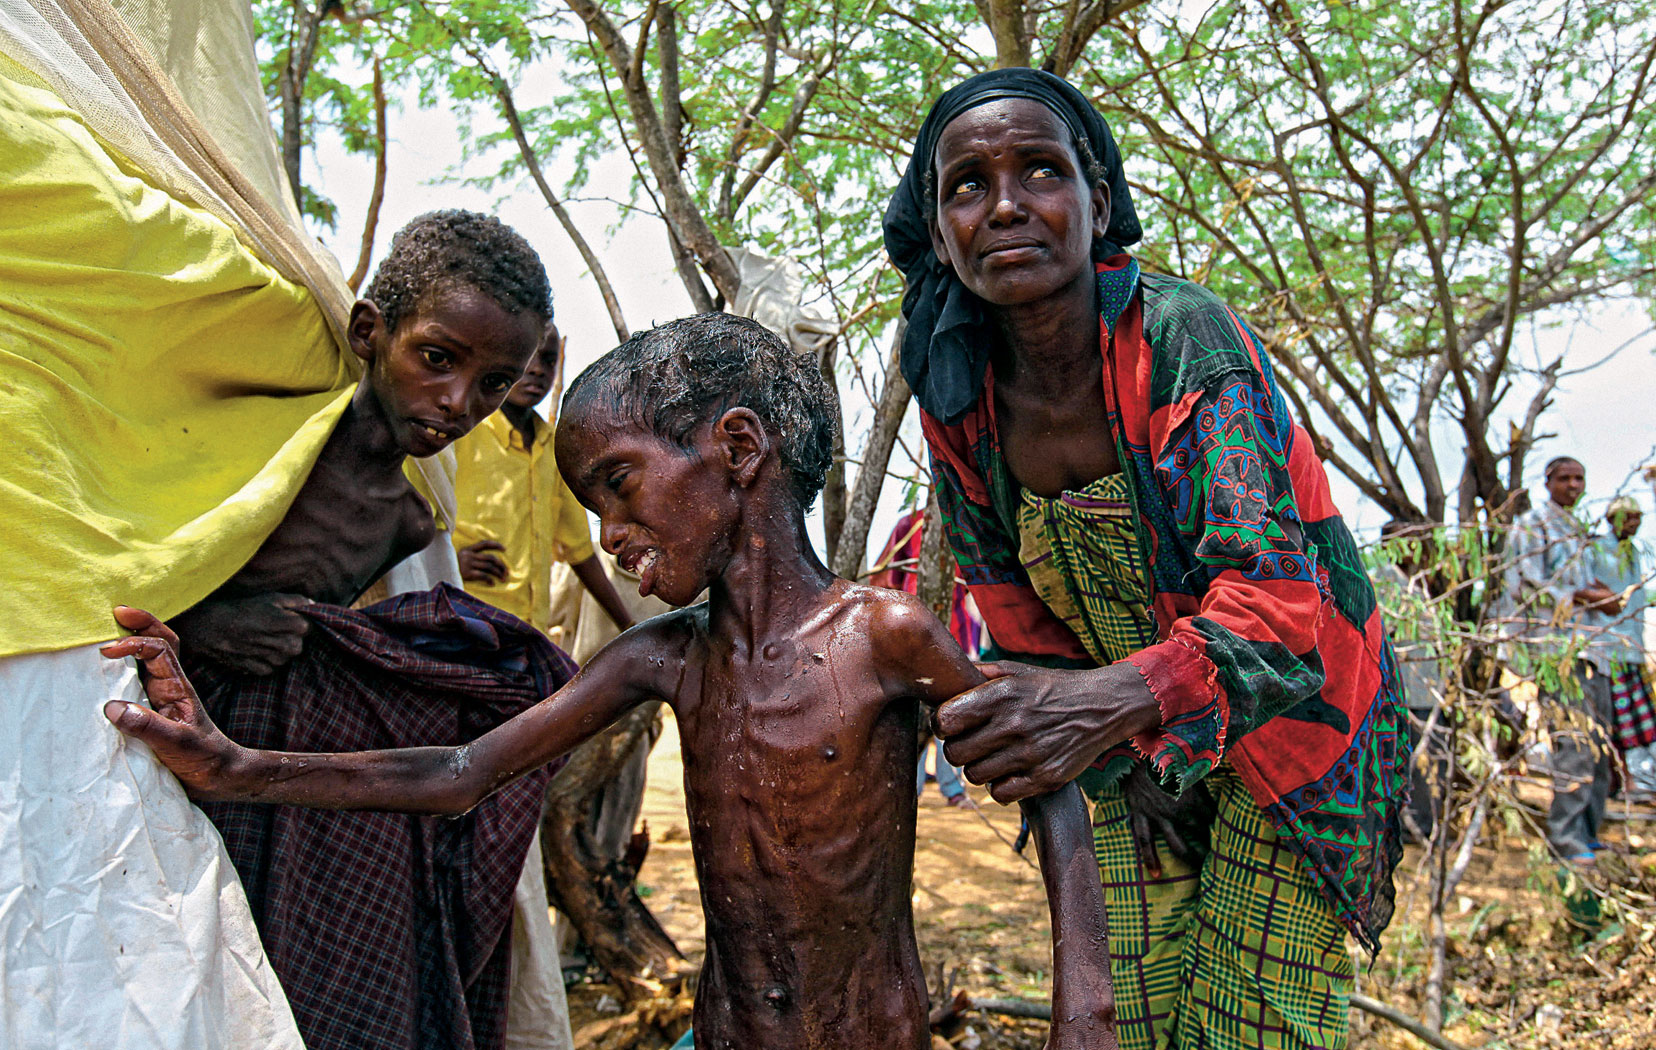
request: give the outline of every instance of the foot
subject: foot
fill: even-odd
[[[970,804],[964,792],[948,796],[945,801],[949,805],[958,808],[967,808]]]
[[[1566,862],[1578,866],[1593,866],[1596,862],[1596,855],[1590,850],[1580,852],[1570,855],[1565,858]]]
[[[1588,849],[1593,852],[1608,851],[1611,847],[1600,840],[1595,839],[1588,843]]]

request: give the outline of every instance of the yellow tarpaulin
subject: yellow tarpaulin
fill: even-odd
[[[0,553],[8,583],[0,593],[0,656],[74,646],[115,635],[108,608],[117,600],[172,616],[202,598],[245,562],[282,516],[348,396],[351,372],[313,295],[258,259],[220,218],[167,192],[109,147],[45,81],[0,55],[0,422],[7,433],[0,468]]]

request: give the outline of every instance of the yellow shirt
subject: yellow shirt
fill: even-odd
[[[554,459],[552,424],[540,421],[532,448],[526,446],[521,432],[498,411],[453,445],[458,463],[456,479],[457,524],[451,538],[457,551],[485,539],[497,540],[506,548],[502,556],[508,568],[507,580],[499,583],[465,581],[467,591],[545,631],[551,620],[551,570],[553,562],[580,563],[594,554],[587,516],[561,478]]]

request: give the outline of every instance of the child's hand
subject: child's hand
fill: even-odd
[[[298,611],[313,602],[297,594],[271,593],[236,599],[203,601],[177,622],[193,657],[202,656],[232,671],[261,676],[272,674],[298,656],[312,622]],[[177,644],[177,636],[169,630],[168,634]]]
[[[483,540],[458,550],[457,558],[462,578],[467,582],[496,583],[505,581],[509,573],[505,561],[497,552],[505,553],[504,545],[495,540]]]
[[[105,704],[105,716],[123,732],[147,743],[159,759],[181,779],[192,798],[212,799],[234,778],[229,775],[243,750],[222,734],[208,717],[177,659],[177,637],[166,625],[147,612],[122,606],[115,609],[115,620],[135,634],[100,648],[106,658],[136,657],[140,665],[140,679],[154,710],[133,703],[114,701]]]

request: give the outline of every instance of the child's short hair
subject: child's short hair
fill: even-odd
[[[802,510],[809,509],[826,481],[839,431],[838,399],[811,353],[796,353],[770,330],[750,319],[717,311],[672,321],[633,336],[580,373],[565,392],[564,414],[595,398],[620,418],[635,420],[666,440],[687,448],[694,444],[694,431],[733,407],[746,407],[757,415],[779,445],[780,458]]]
[[[419,215],[396,233],[365,294],[380,311],[390,332],[428,295],[444,286],[463,285],[484,293],[512,315],[528,310],[550,321],[552,317],[551,293],[545,270],[536,252],[521,235],[491,215],[451,208]]]

